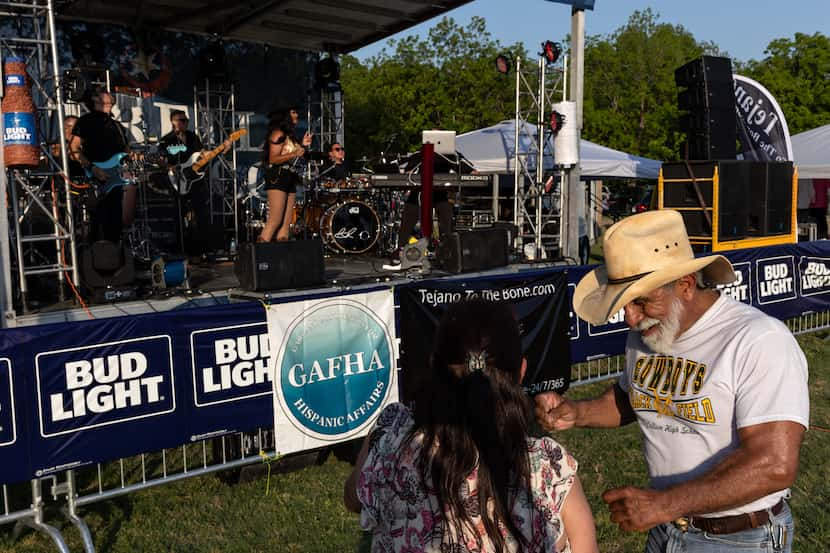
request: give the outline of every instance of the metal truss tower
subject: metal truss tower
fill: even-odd
[[[320,121],[318,132],[320,139],[320,149],[325,150],[327,145],[336,142],[344,144],[344,101],[343,92],[338,88],[336,89],[321,89],[319,107]],[[313,106],[315,108],[319,106]]]
[[[534,259],[542,259],[545,249],[561,252],[561,187],[549,184],[554,183],[552,142],[548,130],[550,111],[557,91],[565,75],[559,64],[551,66],[541,54],[537,60],[515,59],[516,86],[515,91],[515,132],[513,148],[514,195],[514,223],[518,230],[515,247],[522,253],[527,253],[526,246],[532,244]],[[545,168],[545,160],[549,160],[549,167]]]
[[[25,60],[28,75],[33,84],[32,95],[37,110],[36,122],[41,153],[41,163],[37,169],[8,169],[3,162],[4,171],[0,171],[0,197],[9,199],[8,206],[4,201],[0,210],[0,278],[2,282],[2,326],[15,325],[13,289],[18,293],[21,312],[29,311],[30,290],[33,283],[39,288],[49,285],[50,277],[54,277],[59,301],[65,300],[66,282],[74,287],[78,282],[77,256],[72,203],[73,190],[68,178],[68,154],[62,131],[64,111],[55,27],[55,9],[53,0],[0,1],[0,17],[9,23],[4,30],[14,29],[0,36],[0,58],[14,56]],[[0,158],[2,158],[2,140],[0,136]],[[12,277],[12,269],[16,274],[16,282]]]
[[[236,117],[234,84],[205,78],[194,86],[194,129],[205,148],[212,149],[220,145],[240,124]],[[238,180],[236,147],[232,146],[231,150],[226,154],[217,156],[207,168],[208,200],[210,204],[210,221],[212,225],[221,224],[225,232],[225,243],[239,244],[239,214],[237,198]],[[232,248],[228,247],[226,251],[231,253]]]

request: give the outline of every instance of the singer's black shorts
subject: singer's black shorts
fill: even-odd
[[[265,173],[265,190],[279,190],[289,194],[296,194],[298,185],[300,185],[302,181],[299,175],[292,170],[278,166],[270,166]]]

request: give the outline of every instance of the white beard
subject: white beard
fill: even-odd
[[[677,336],[680,325],[680,318],[683,312],[684,306],[679,298],[673,298],[669,312],[665,319],[661,320],[649,318],[644,319],[636,326],[636,330],[641,331],[641,338],[644,344],[657,353],[667,354],[671,352],[671,348]],[[644,336],[642,332],[656,325],[659,325],[656,332],[648,336]]]

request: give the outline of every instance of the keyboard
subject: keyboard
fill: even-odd
[[[440,173],[433,176],[433,188],[486,187],[491,186],[493,175],[460,174],[451,174]],[[412,175],[408,174],[372,174],[368,175],[362,175],[369,179],[373,188],[419,189],[421,186],[421,175],[417,174]]]

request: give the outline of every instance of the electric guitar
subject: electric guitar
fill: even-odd
[[[210,161],[224,150],[224,145],[220,145],[213,150],[206,152],[195,152],[185,161],[168,171],[168,176],[173,187],[180,195],[184,195],[188,193],[194,183],[202,179],[205,174],[204,168]],[[233,142],[238,140],[247,133],[247,129],[240,129],[231,133],[228,137],[229,142]]]
[[[120,152],[115,154],[107,160],[100,162],[92,162],[90,167],[85,168],[86,175],[97,187],[97,195],[104,196],[116,188],[133,184],[137,182],[124,159],[130,154],[124,152]],[[107,176],[106,180],[102,181],[96,177],[92,170],[93,166],[103,170]]]

